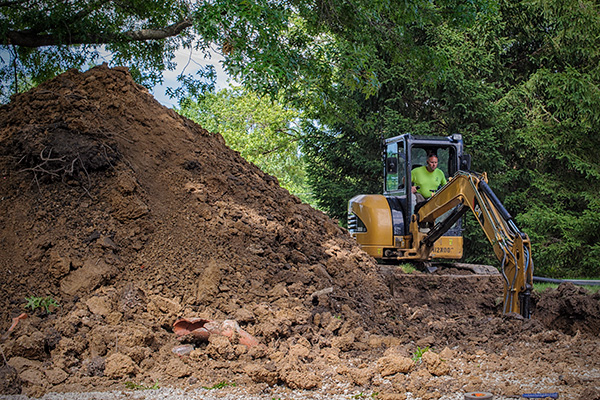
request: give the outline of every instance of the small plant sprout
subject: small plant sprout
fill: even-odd
[[[430,350],[430,346],[427,346],[423,348],[421,348],[418,346],[417,345],[417,349],[413,355],[412,360],[417,364],[419,364],[421,361],[422,357],[424,353]]]
[[[146,386],[142,384],[137,384],[133,382],[129,381],[124,383],[124,384],[128,389],[135,390],[155,390],[160,388],[158,380],[153,384],[155,385],[151,386]]]
[[[417,271],[416,267],[412,264],[408,263],[405,263],[398,266],[402,269],[402,270],[404,273],[409,274],[416,273]]]
[[[51,308],[57,308],[61,306],[53,298],[49,296],[43,297],[38,297],[32,296],[30,297],[26,297],[27,305],[26,303],[25,308],[30,308],[33,312],[38,308],[43,308],[47,314],[51,314]]]
[[[357,400],[370,398],[375,399],[376,399],[379,393],[378,392],[374,392],[370,395],[368,395],[362,392],[359,393],[354,395],[353,395],[349,398]]]
[[[203,386],[202,388],[207,390],[222,389],[228,386],[232,386],[235,387],[237,383],[233,382],[228,382],[222,381],[210,387],[207,387]]]

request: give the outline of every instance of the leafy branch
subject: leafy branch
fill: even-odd
[[[188,19],[184,19],[165,27],[153,29],[143,29],[127,31],[120,34],[112,33],[108,33],[88,34],[84,32],[79,35],[72,35],[67,38],[54,34],[43,34],[26,31],[7,31],[5,40],[8,44],[31,48],[62,45],[101,44],[107,44],[112,43],[120,39],[127,41],[137,41],[158,40],[176,36],[187,28],[192,26],[192,21]]]

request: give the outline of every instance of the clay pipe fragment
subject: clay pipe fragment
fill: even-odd
[[[211,321],[206,319],[198,318],[183,318],[178,320],[173,324],[173,328],[174,332],[177,336],[184,336],[190,334],[195,337],[201,338],[201,339],[206,341],[210,335],[210,332],[206,329],[205,325]]]
[[[20,321],[25,319],[28,318],[28,314],[24,313],[23,313],[17,317],[15,317],[12,319],[12,323],[10,327],[7,331],[2,337],[2,339],[6,339],[10,334],[10,333],[17,325]]]
[[[207,327],[211,333],[215,333],[223,335],[229,338],[230,340],[237,336],[239,343],[245,345],[249,347],[257,346],[259,343],[257,339],[242,329],[236,321],[232,320],[226,320],[221,323],[214,324],[212,330],[209,323]]]
[[[258,340],[241,328],[237,322],[233,320],[217,321],[213,321],[200,318],[183,318],[176,321],[173,325],[173,329],[175,334],[180,337],[188,335],[188,334],[201,339],[207,341],[210,335],[216,334],[228,337],[230,340],[236,338],[240,343],[249,347],[257,346],[259,344]]]

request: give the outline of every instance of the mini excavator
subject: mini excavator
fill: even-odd
[[[504,284],[503,313],[518,313],[528,319],[531,314],[531,294],[533,287],[533,263],[531,255],[531,244],[528,236],[517,227],[512,217],[489,186],[486,173],[470,172],[471,157],[463,152],[462,134],[455,134],[445,137],[419,136],[405,134],[384,140],[384,191],[382,195],[371,194],[354,196],[348,203],[348,228],[363,250],[383,264],[397,264],[411,262],[427,266],[435,259],[460,260],[463,255],[462,216],[470,210],[474,215],[490,243],[499,262]],[[411,170],[426,163],[427,156],[435,154],[439,161],[438,166],[449,179],[446,185],[438,188],[425,202],[416,203],[416,197],[411,191]]]

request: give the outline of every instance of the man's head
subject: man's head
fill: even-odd
[[[437,168],[438,164],[438,157],[434,154],[432,154],[428,156],[426,163],[426,167],[429,172],[432,172]]]

